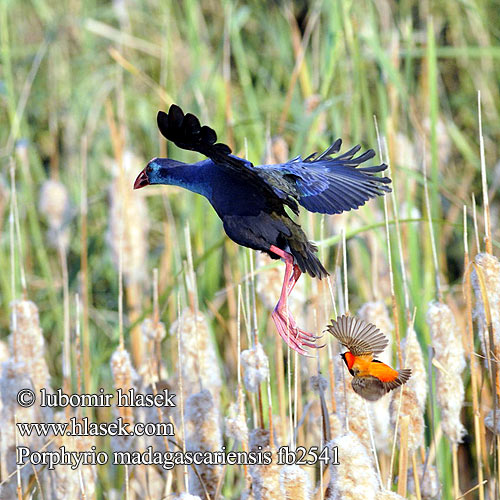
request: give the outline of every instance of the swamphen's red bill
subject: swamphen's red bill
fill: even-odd
[[[147,167],[143,170],[142,170],[135,180],[133,188],[137,189],[141,188],[150,184],[150,182],[147,174],[146,171],[148,167]]]

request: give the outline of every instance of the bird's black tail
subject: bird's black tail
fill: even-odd
[[[295,259],[296,263],[299,267],[301,271],[307,273],[313,277],[317,277],[321,279],[329,275],[317,256],[316,254],[317,248],[315,245],[308,241],[304,247],[299,250],[291,248],[291,252]]]

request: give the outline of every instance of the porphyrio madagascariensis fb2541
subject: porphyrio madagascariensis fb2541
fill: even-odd
[[[361,146],[356,146],[344,154],[333,157],[341,148],[340,138],[319,156],[315,153],[304,159],[299,156],[282,164],[254,166],[250,161],[231,154],[231,149],[223,143],[218,143],[215,131],[207,126],[201,126],[199,120],[190,113],[185,114],[177,105],[172,105],[167,113],[160,111],[157,116],[158,127],[164,137],[183,149],[196,151],[209,158],[191,165],[168,158],[153,158],[138,176],[134,185],[134,190],[152,184],[176,185],[205,196],[209,201],[222,221],[225,232],[234,241],[240,245],[265,252],[273,258],[283,258],[286,266],[281,294],[272,316],[279,334],[290,347],[301,354],[306,354],[305,347],[316,347],[316,337],[299,328],[288,310],[287,299],[301,274],[305,272],[314,277],[322,278],[329,275],[316,255],[317,247],[309,241],[300,226],[290,218],[285,209],[285,205],[298,215],[298,204],[310,211],[325,214],[336,214],[357,208],[373,197],[389,192],[390,178],[374,175],[388,168],[385,164],[360,168],[359,165],[374,157],[375,153],[371,149],[356,157]]]

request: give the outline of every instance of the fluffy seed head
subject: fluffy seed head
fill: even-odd
[[[412,387],[407,384],[401,388],[393,391],[390,406],[391,422],[394,429],[399,414],[401,418],[409,415],[408,449],[411,453],[415,452],[424,442],[424,429],[425,427],[423,415],[423,411],[419,403],[415,392]],[[401,426],[398,424],[398,434],[400,437]],[[400,407],[400,399],[401,401],[401,410]]]
[[[200,378],[203,388],[209,389],[215,400],[219,400],[222,381],[214,343],[206,318],[200,311],[197,315],[190,308],[186,308],[172,325],[170,329],[171,335],[175,336],[180,330],[181,346],[181,358],[179,362],[184,384],[184,390],[187,395],[197,392],[201,389],[200,384]]]
[[[405,497],[402,496],[394,492],[387,490],[384,489],[379,491],[376,496],[376,500],[405,500]]]
[[[406,337],[402,342],[401,346],[405,362],[404,366],[412,369],[412,375],[406,385],[407,387],[411,387],[414,392],[421,411],[424,411],[428,392],[427,375],[427,371],[425,365],[421,347],[417,339],[415,330],[411,328],[408,328]]]
[[[45,351],[45,343],[39,320],[38,309],[36,305],[31,301],[25,300],[18,300],[11,303],[12,311],[11,319],[12,345],[14,354],[16,359],[25,363],[26,369],[33,382],[36,392],[40,389],[49,387],[50,383],[50,375],[44,355]]]
[[[107,241],[111,250],[113,262],[118,271],[119,263],[120,241],[122,242],[122,259],[124,278],[127,284],[145,281],[146,273],[148,230],[149,230],[147,204],[142,196],[133,195],[132,187],[138,164],[143,163],[129,151],[125,151],[123,157],[123,179],[120,175],[120,170],[116,168],[116,175],[109,189],[110,197],[109,224],[108,223]]]
[[[452,443],[460,443],[466,431],[460,420],[460,415],[464,400],[464,385],[460,374],[465,367],[464,351],[461,336],[450,308],[445,303],[433,302],[428,306],[427,321],[430,327],[436,359],[443,366],[444,370],[437,369],[436,388],[437,400],[441,410],[443,430]]]
[[[158,342],[162,341],[166,334],[166,330],[165,326],[163,322],[158,322],[155,326],[155,322],[150,318],[145,318],[141,324],[141,332],[143,336],[146,340]]]
[[[68,223],[70,216],[70,204],[69,195],[66,186],[60,182],[55,180],[49,179],[42,184],[39,195],[39,208],[40,212],[46,219],[49,229],[47,233],[47,238],[52,247],[56,247],[60,240],[65,248],[69,242],[69,230]]]
[[[245,413],[244,402],[245,394],[241,389],[238,393],[237,401],[231,404],[229,410],[229,416],[225,418],[225,431],[227,436],[241,442],[246,442],[248,439],[248,427]]]
[[[387,364],[392,365],[392,348],[393,340],[392,335],[393,325],[390,319],[386,304],[382,301],[371,301],[362,305],[358,312],[358,316],[369,323],[376,325],[389,339],[389,343],[384,351],[377,356],[377,359]],[[390,440],[389,437],[390,433],[389,424],[390,420],[389,409],[390,397],[383,397],[370,405],[373,410],[374,424],[374,440],[377,449],[389,453]]]
[[[500,408],[495,412],[492,410],[488,413],[484,420],[484,422],[486,426],[492,433],[496,434],[500,434]]]
[[[339,465],[331,465],[331,480],[325,496],[326,500],[375,500],[379,485],[372,461],[366,449],[361,443],[357,435],[351,432],[349,432],[332,440],[328,445],[331,449],[337,445],[338,449]]]
[[[441,498],[441,486],[436,468],[433,466],[428,465],[425,471],[425,476],[424,473],[424,464],[422,464],[417,467],[422,500],[437,500]],[[415,495],[415,485],[413,468],[408,470],[407,481],[407,489],[410,494]]]
[[[255,499],[268,500],[282,500],[283,496],[280,489],[280,471],[282,466],[278,465],[275,451],[270,449],[269,442],[269,431],[258,428],[250,431],[250,451],[257,451],[267,452],[272,451],[272,463],[268,465],[249,465],[249,471],[252,481],[253,494]]]
[[[495,346],[500,346],[500,263],[495,256],[485,253],[478,253],[475,258],[475,264],[481,269],[484,279],[490,310]],[[487,356],[489,341],[489,335],[487,330],[487,326],[484,303],[478,277],[475,269],[473,269],[471,275],[471,281],[474,291],[476,301],[473,313],[474,317],[478,323],[479,334],[484,355]]]
[[[134,385],[133,381],[138,378],[133,367],[129,353],[123,348],[119,347],[113,354],[111,357],[111,369],[114,381],[115,389],[121,389],[123,393],[127,393]],[[127,422],[132,423],[133,421],[133,416],[132,407],[117,407],[121,417]]]
[[[242,351],[240,355],[244,373],[244,383],[247,390],[251,392],[257,392],[259,385],[267,379],[269,375],[269,362],[261,344],[257,343],[256,345],[247,350]]]
[[[208,451],[213,452],[221,449],[222,443],[222,438],[219,423],[219,411],[209,390],[205,389],[200,392],[192,395],[186,400],[186,429],[187,433],[186,442],[187,449],[191,451]],[[222,472],[222,467],[218,465],[201,464],[197,466],[197,470],[211,498],[214,498]],[[199,495],[204,495],[204,489],[197,476],[191,468],[189,473],[190,491]]]
[[[281,493],[286,500],[307,500],[311,498],[311,487],[309,475],[298,465],[285,465],[280,472],[280,479]]]

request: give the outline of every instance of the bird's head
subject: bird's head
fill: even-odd
[[[172,184],[172,177],[171,175],[173,170],[183,164],[182,162],[166,158],[153,158],[148,164],[140,173],[137,177],[134,183],[134,189],[138,189],[148,185],[159,184]]]
[[[351,374],[353,374],[352,369],[352,367],[355,361],[355,357],[351,352],[347,351],[345,352],[340,354],[347,367]]]

